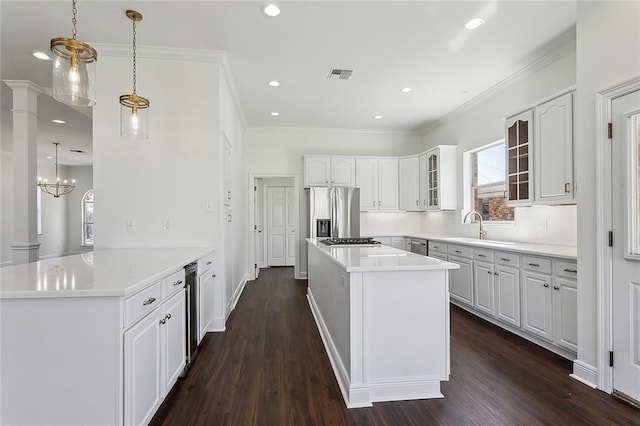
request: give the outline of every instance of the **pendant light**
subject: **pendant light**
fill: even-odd
[[[125,137],[129,138],[144,139],[148,139],[148,110],[150,103],[148,99],[137,95],[136,90],[136,22],[143,20],[142,14],[133,10],[127,10],[126,15],[133,23],[133,90],[131,94],[121,95],[119,99],[121,106],[121,113],[120,134]]]
[[[73,34],[72,38],[55,38],[51,40],[50,45],[53,56],[53,97],[60,102],[77,107],[89,107],[95,105],[95,64],[97,60],[97,52],[92,46],[77,39],[77,6],[77,0],[72,0],[72,14]]]
[[[75,183],[75,179],[72,179],[70,183],[67,179],[62,181],[58,175],[58,147],[59,143],[53,143],[55,146],[55,181],[49,184],[47,179],[42,180],[41,178],[38,178],[38,182],[37,184],[43,192],[52,195],[56,198],[60,198],[60,195],[65,195],[73,191],[76,187]]]

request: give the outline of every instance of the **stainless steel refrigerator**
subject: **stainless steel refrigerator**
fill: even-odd
[[[307,223],[307,236],[321,238],[351,238],[360,237],[360,197],[359,188],[347,187],[312,187],[306,189],[307,209],[309,216]]]

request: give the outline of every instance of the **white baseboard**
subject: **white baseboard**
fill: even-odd
[[[425,379],[408,382],[404,380],[400,381],[369,382],[371,402],[386,401],[390,401],[440,398],[445,398],[440,389],[440,381],[437,377],[433,379]]]
[[[296,279],[308,279],[308,276],[307,272],[300,272],[299,274],[299,278]]]
[[[583,362],[579,360],[575,360],[573,364],[573,373],[569,375],[574,379],[592,388],[596,389],[597,387],[598,371],[596,367],[590,365]]]
[[[248,280],[248,276],[246,273],[237,287],[231,299],[226,306],[225,323],[228,318],[230,314],[235,308]]]

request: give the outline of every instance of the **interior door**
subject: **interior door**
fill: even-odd
[[[264,225],[264,214],[263,216],[264,209],[263,182],[261,178],[256,178],[254,181],[254,225],[255,259],[255,278],[257,279],[259,275],[261,267],[265,267],[264,252],[264,235],[263,231]]]
[[[613,311],[613,350],[614,354],[613,383],[614,393],[640,402],[640,91],[636,91],[619,98],[614,99],[612,103],[612,198],[613,246],[612,279]]]
[[[286,256],[285,262],[286,266],[295,266],[295,246],[297,239],[295,224],[295,202],[294,187],[285,187],[286,217],[286,246],[285,250]]]
[[[267,187],[267,222],[268,234],[267,238],[268,242],[267,246],[268,262],[268,266],[286,266],[286,193],[284,187]]]

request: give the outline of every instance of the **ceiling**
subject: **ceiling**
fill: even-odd
[[[157,46],[226,51],[248,126],[418,131],[474,98],[526,66],[544,53],[545,46],[559,36],[573,30],[576,20],[576,1],[278,1],[281,15],[270,19],[260,12],[266,2],[244,1],[116,1],[78,0],[78,38],[89,43],[131,44],[131,23],[123,14],[128,8],[143,12],[144,20],[138,24],[137,41],[139,46]],[[30,54],[36,50],[47,51],[51,37],[71,36],[71,1],[1,1],[1,75],[2,79],[28,79],[43,87],[51,87],[51,62],[37,60]],[[66,147],[86,150],[90,164],[91,118],[41,95],[39,99],[39,136],[43,154],[51,142],[58,141]],[[9,89],[2,84],[2,127],[11,126]],[[330,68],[352,69],[350,80],[328,80]],[[141,59],[138,63],[138,88],[143,93],[145,73],[152,72]],[[484,18],[485,24],[477,30],[465,30],[465,22],[474,17]],[[84,161],[66,153],[60,163],[77,164]],[[66,125],[52,125],[51,118],[65,117]],[[270,87],[267,83],[274,79],[280,82],[280,87]],[[400,93],[402,87],[412,87],[411,93]]]

